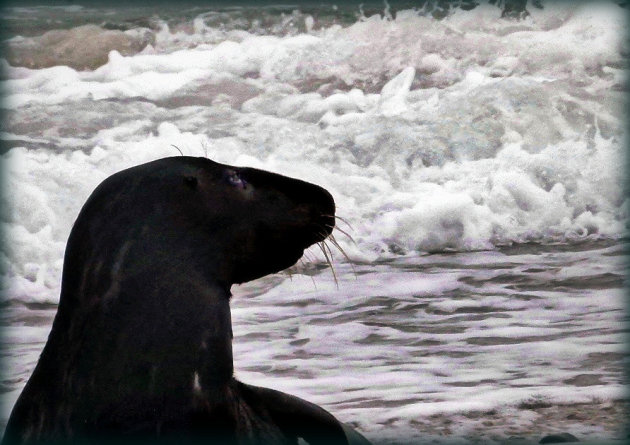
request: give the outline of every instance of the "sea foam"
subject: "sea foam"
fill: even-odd
[[[7,113],[2,137],[10,148],[2,156],[7,169],[3,230],[9,240],[1,255],[11,298],[56,300],[59,286],[64,244],[80,206],[98,183],[113,172],[150,160],[178,154],[173,144],[187,155],[206,156],[220,162],[266,169],[321,184],[334,194],[340,216],[347,220],[354,243],[339,232],[337,239],[351,259],[367,261],[399,255],[448,250],[479,250],[519,242],[573,242],[594,238],[621,237],[628,222],[623,176],[625,70],[628,48],[623,36],[627,29],[617,5],[611,4],[571,6],[551,4],[520,22],[499,19],[499,8],[484,6],[436,20],[412,10],[360,18],[355,23],[323,25],[306,20],[291,32],[262,32],[259,28],[225,30],[214,27],[212,16],[199,16],[187,32],[161,25],[150,48],[125,55],[115,48],[101,67],[80,71],[65,65],[34,69],[5,64],[1,103]]]

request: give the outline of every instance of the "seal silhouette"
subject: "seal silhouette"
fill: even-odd
[[[312,403],[278,391],[244,384],[233,377],[232,331],[229,301],[231,284],[252,280],[294,265],[308,246],[325,239],[333,231],[335,207],[331,194],[316,185],[261,170],[223,165],[204,158],[174,157],[157,160],[116,173],[101,183],[85,203],[72,229],[65,252],[60,301],[52,329],[38,363],[12,411],[2,443],[42,443],[105,439],[145,440],[202,440],[206,443],[237,444],[296,444],[299,437],[311,444],[365,442],[364,438],[337,421],[330,413]]]

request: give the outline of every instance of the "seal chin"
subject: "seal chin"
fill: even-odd
[[[233,283],[239,284],[254,280],[270,274],[276,273],[286,269],[296,264],[303,255],[305,248],[300,248],[299,246],[288,243],[276,243],[264,249],[265,255],[257,259],[255,264],[250,256],[249,264],[241,266],[236,270],[232,279]]]
[[[304,253],[304,248],[299,250],[295,250],[290,252],[284,252],[278,256],[274,266],[275,271],[271,273],[279,272],[292,266],[298,262]]]

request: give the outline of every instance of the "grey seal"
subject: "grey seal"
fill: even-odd
[[[118,172],[100,183],[84,205],[72,229],[65,252],[60,301],[52,329],[36,367],[11,413],[3,443],[28,443],[111,440],[178,440],[228,444],[296,444],[299,437],[312,444],[368,442],[319,406],[282,392],[241,383],[233,377],[232,330],[230,307],[231,286],[283,270],[297,262],[307,247],[328,237],[335,224],[335,205],[331,194],[317,185],[260,170],[220,164],[207,159],[181,156],[161,159]]]

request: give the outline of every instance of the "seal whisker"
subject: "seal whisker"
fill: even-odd
[[[304,270],[305,274],[309,275],[310,278],[313,283],[315,290],[317,290],[317,286],[313,275],[308,273],[308,268],[307,264],[302,260],[304,259],[300,259],[301,264],[302,263]],[[305,257],[311,262],[313,262],[315,258],[311,255],[308,255],[310,252],[305,251],[303,257]]]
[[[348,262],[351,263],[351,261],[350,259],[344,250],[340,245],[333,235],[331,234],[328,238],[333,245],[334,246],[336,247]]]
[[[337,230],[347,237],[352,243],[356,245],[357,244],[356,242],[351,235],[344,230],[339,228],[337,225],[335,228]]]
[[[324,241],[317,243],[321,250],[324,255],[327,262],[330,267],[336,286],[338,287],[338,282],[337,278],[332,262],[331,258],[326,250],[327,245],[326,245]]]
[[[353,238],[346,230],[342,229],[337,225],[336,224],[334,225],[326,224],[323,226],[329,229],[335,230],[337,230],[346,236],[352,243],[356,245],[357,244],[355,240]],[[323,215],[321,216],[328,217],[333,217],[343,222],[348,226],[349,230],[353,231],[354,229],[350,223],[345,219],[339,216],[335,215]]]
[[[332,251],[326,242],[326,239],[325,239],[321,241],[321,243],[326,249],[328,253],[330,258],[332,259],[333,256]]]
[[[208,157],[207,145],[205,141],[202,141],[202,147],[204,150],[204,152],[205,158],[209,158]]]
[[[335,215],[335,218],[338,219],[343,222],[347,225],[349,229],[354,230],[354,229],[351,224],[347,221],[348,220],[337,215]]]
[[[320,215],[324,217],[329,217],[337,219],[346,224],[350,230],[354,230],[354,229],[350,223],[344,218],[337,215],[333,215],[324,214]]]
[[[303,259],[301,258],[299,261],[299,262],[302,266],[305,275],[308,275],[313,283],[315,290],[317,290],[317,288],[313,275],[308,274],[307,272],[308,268],[307,265]],[[307,257],[306,252],[304,253],[304,257],[306,257],[310,260],[308,261],[312,261],[312,259]]]
[[[173,147],[179,152],[181,156],[184,156],[183,152],[175,145],[173,144],[169,144]]]
[[[337,248],[344,257],[348,263],[349,263],[355,277],[355,279],[358,279],[354,265],[352,261],[341,246],[337,241],[332,233],[331,233],[328,238],[333,245]]]
[[[338,289],[338,284],[335,271],[334,272],[334,267],[332,262],[333,256],[332,250],[326,242],[326,239],[321,242],[327,250],[329,255],[330,261],[330,263],[329,263],[334,276],[335,276],[335,282]]]
[[[306,258],[309,262],[313,262],[314,258],[309,251],[305,251],[303,255],[303,257],[307,257]],[[303,263],[306,269],[306,265],[303,261]]]
[[[316,290],[317,290],[317,286],[315,280],[314,281],[314,276],[309,274],[309,276],[312,282],[315,289]]]

